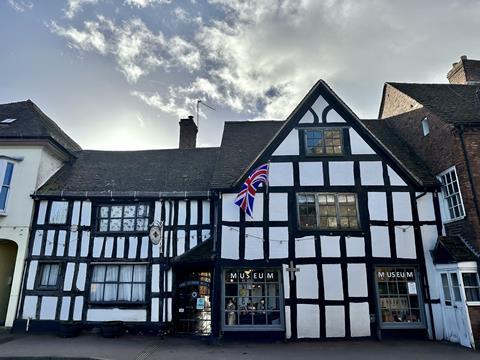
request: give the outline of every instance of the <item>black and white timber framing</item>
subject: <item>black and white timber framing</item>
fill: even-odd
[[[172,321],[172,312],[176,311],[172,300],[175,289],[175,275],[170,261],[211,236],[213,240],[212,291],[212,335],[216,337],[237,331],[225,326],[224,272],[229,269],[278,269],[281,275],[282,329],[278,332],[287,339],[376,337],[389,331],[414,331],[435,338],[436,327],[441,326],[439,291],[434,275],[430,252],[443,230],[436,184],[424,182],[390,151],[387,144],[381,143],[324,82],[320,81],[315,85],[262,150],[251,159],[248,166],[237,169],[237,180],[224,186],[212,185],[206,197],[191,196],[187,193],[177,197],[156,197],[134,198],[81,196],[71,197],[37,196],[21,304],[18,311],[18,321],[22,324],[28,319],[50,322],[70,320],[93,324],[112,319],[155,327]],[[418,289],[423,321],[418,326],[393,329],[383,328],[380,319],[377,290],[374,274],[376,266],[407,266],[415,268],[419,280]],[[128,306],[90,304],[91,263],[145,263],[148,267],[145,303]],[[297,197],[299,193],[352,193],[356,195],[360,227],[356,230],[300,230],[298,222]],[[99,204],[122,204],[135,201],[148,202],[150,206],[150,221],[165,221],[165,238],[163,251],[149,242],[148,233],[97,234],[97,211]],[[233,202],[243,182],[253,168],[265,162],[270,163],[269,186],[261,188],[256,197],[253,219],[247,218]],[[309,156],[305,154],[304,130],[314,128],[341,129],[343,155]],[[62,269],[58,289],[42,290],[37,287],[40,264],[58,262]],[[48,224],[52,203],[68,201],[67,222],[61,225]],[[246,332],[256,332],[253,327],[245,327]]]

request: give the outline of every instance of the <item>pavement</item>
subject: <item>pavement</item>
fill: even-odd
[[[480,359],[480,353],[454,344],[426,341],[399,340],[382,342],[366,340],[270,343],[227,342],[210,346],[207,341],[198,339],[169,337],[164,339],[158,337],[146,335],[125,335],[119,338],[111,339],[106,339],[94,334],[86,334],[77,337],[64,339],[51,335],[14,335],[13,339],[0,344],[0,359],[113,359],[152,360],[156,359],[169,360],[187,359],[196,360],[231,360],[238,359],[245,360],[342,359],[380,359],[385,360],[406,359],[453,359],[457,360],[470,359]]]

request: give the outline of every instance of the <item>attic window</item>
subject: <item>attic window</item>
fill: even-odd
[[[5,119],[0,121],[0,123],[5,124],[10,124],[14,122],[15,121],[17,120],[12,118],[11,118],[7,118]]]
[[[430,130],[429,129],[428,119],[426,116],[422,121],[421,123],[423,132],[423,136],[427,136],[428,135]]]

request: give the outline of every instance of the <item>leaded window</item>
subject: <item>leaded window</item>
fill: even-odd
[[[342,129],[325,128],[323,129],[305,129],[305,151],[306,155],[316,156],[323,155],[340,155],[343,153],[342,138]]]
[[[93,266],[90,290],[90,301],[95,302],[145,302],[146,280],[146,276],[147,266],[143,264],[142,265],[124,264],[99,264]]]
[[[356,195],[351,193],[305,193],[298,194],[297,198],[299,219],[299,227],[302,229],[319,229],[324,230],[347,229],[358,229],[359,225]]]
[[[478,275],[479,274],[471,272],[473,273],[462,273],[462,277],[465,291],[466,301],[471,302],[480,302],[480,289]]]
[[[138,204],[110,205],[100,205],[98,208],[98,226],[97,230],[101,232],[144,232],[148,230],[150,207],[147,203],[139,203]]]
[[[439,178],[442,184],[442,191],[444,202],[445,212],[448,220],[453,220],[461,218],[465,216],[465,212],[462,199],[457,175],[455,167],[450,169],[439,175]]]

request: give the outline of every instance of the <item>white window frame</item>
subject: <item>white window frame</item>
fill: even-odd
[[[441,208],[442,218],[444,223],[448,223],[456,221],[465,218],[465,209],[459,181],[457,172],[455,166],[449,168],[437,175],[437,179],[439,180],[442,185],[441,198]],[[444,186],[442,180],[444,176],[452,172],[454,172],[458,188],[458,192],[453,195],[459,194],[461,209],[463,213],[462,215],[454,218],[450,217],[450,210],[448,206],[447,198],[444,190]]]
[[[463,279],[463,274],[470,273],[475,274],[477,279],[477,284],[480,285],[480,278],[477,271],[475,270],[461,270],[460,273],[459,281],[461,282],[461,286],[463,289],[465,301],[466,304],[470,306],[480,306],[480,301],[469,301],[467,298],[465,285]],[[468,286],[469,288],[471,287],[469,286]]]

